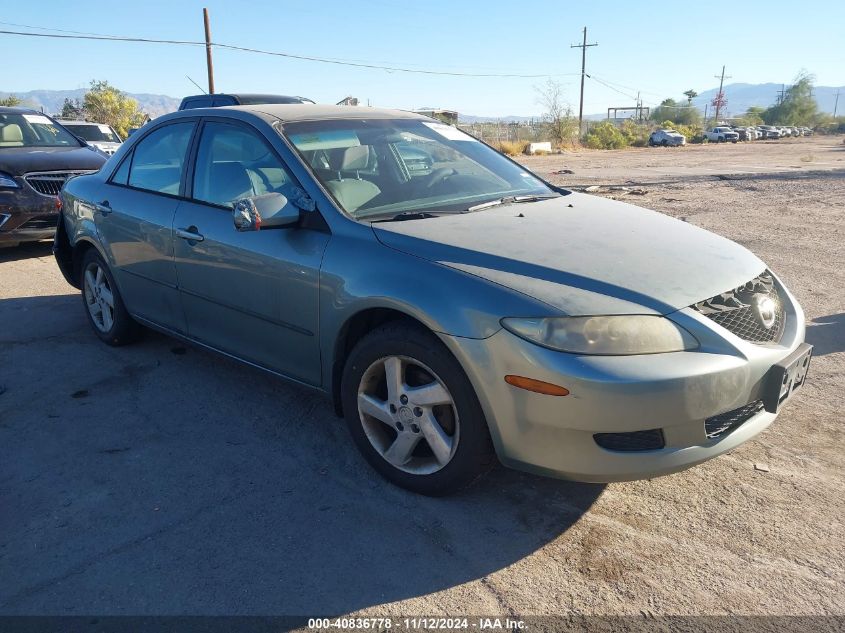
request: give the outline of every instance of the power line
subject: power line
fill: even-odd
[[[586,78],[587,77],[596,82],[603,85],[608,88],[622,95],[631,99],[636,99],[633,95],[626,93],[614,87],[607,82],[598,78],[594,75],[586,74]]]
[[[476,73],[452,71],[418,69],[396,66],[381,65],[347,60],[327,58],[252,48],[222,43],[211,43],[211,46],[223,49],[267,55],[312,62],[405,73],[445,76],[489,78],[527,78],[536,79],[554,76],[572,76],[580,73],[551,73],[539,74],[517,73]],[[206,41],[199,41],[99,35],[69,35],[49,33],[38,33],[4,30],[0,30],[0,35],[10,35],[60,39],[106,41],[161,44],[193,46],[206,46]]]

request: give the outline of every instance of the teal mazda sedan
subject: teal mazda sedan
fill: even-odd
[[[414,113],[366,108],[266,104],[187,110],[160,117],[129,138],[97,173],[71,178],[62,190],[54,253],[65,278],[81,290],[84,310],[96,336],[109,345],[132,343],[146,326],[326,393],[347,423],[354,442],[371,465],[392,483],[423,494],[445,494],[469,483],[498,460],[508,466],[557,477],[602,483],[672,473],[726,452],[764,430],[806,378],[812,349],[805,343],[803,310],[778,277],[746,248],[694,226],[636,206],[559,189],[483,143],[453,127]]]

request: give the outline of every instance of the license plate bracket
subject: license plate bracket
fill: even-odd
[[[783,360],[772,366],[768,373],[764,387],[763,402],[765,410],[771,413],[777,413],[779,409],[792,395],[795,391],[802,387],[806,379],[812,354],[813,346],[803,342],[793,353]]]

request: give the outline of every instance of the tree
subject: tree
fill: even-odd
[[[683,94],[687,97],[688,101],[688,105],[692,106],[692,101],[696,96],[697,98],[698,94],[695,90],[691,89],[686,91]]]
[[[787,89],[781,102],[770,107],[762,114],[767,124],[802,126],[813,126],[819,117],[818,105],[814,98],[812,93],[815,77],[807,72],[803,71],[796,77],[794,85]]]
[[[766,109],[758,106],[751,106],[740,119],[740,123],[745,126],[756,126],[764,123],[764,116]]]
[[[139,110],[137,101],[111,85],[106,81],[92,81],[90,90],[85,94],[83,100],[85,113],[89,119],[95,122],[109,125],[125,138],[130,128],[140,127],[146,119],[146,115]]]
[[[726,97],[723,91],[719,91],[713,98],[710,105],[713,109],[714,113],[714,124],[717,125],[719,124],[718,117],[719,114],[723,114],[728,102]]]
[[[76,119],[84,116],[84,105],[77,99],[65,98],[60,115],[64,119]]]
[[[543,116],[546,122],[549,134],[554,144],[558,146],[573,142],[579,135],[577,120],[572,115],[571,107],[563,99],[563,88],[560,83],[556,82],[549,78],[544,86],[534,87],[538,94],[538,103],[543,106],[544,110]]]
[[[20,105],[23,101],[15,95],[11,93],[8,97],[0,99],[0,106],[9,107],[14,107]]]
[[[675,122],[676,124],[691,125],[697,125],[700,121],[700,115],[697,108],[689,104],[680,104],[670,97],[662,101],[659,105],[651,111],[650,118],[654,122],[659,123],[667,120]]]

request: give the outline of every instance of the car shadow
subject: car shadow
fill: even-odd
[[[16,246],[6,247],[0,247],[0,263],[51,255],[52,245],[52,241],[46,240],[44,241],[24,243]]]
[[[806,341],[814,346],[813,356],[820,356],[845,351],[845,312],[812,319],[807,325],[806,332]]]
[[[461,591],[486,601],[476,606],[483,611],[506,611],[484,578],[515,564],[561,536],[597,501],[605,486],[556,481],[498,467],[463,492],[442,499],[418,496],[389,485],[365,464],[325,396],[151,331],[137,344],[116,349],[102,344],[90,330],[77,295],[70,295],[0,300],[0,322],[10,325],[0,338],[0,353],[5,359],[0,392],[0,445],[9,448],[0,462],[0,572],[0,615],[39,614],[334,615],[422,596],[481,580],[481,584]]]

